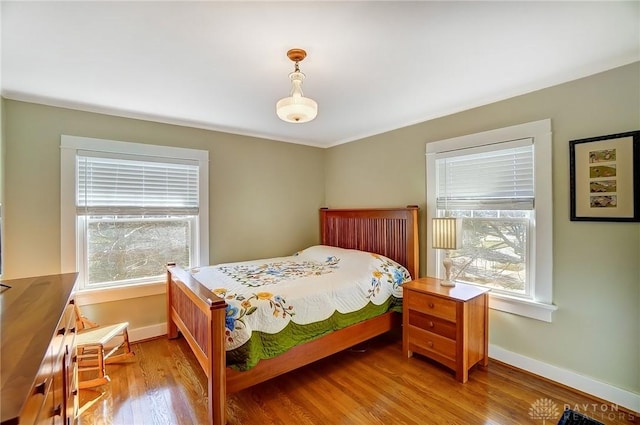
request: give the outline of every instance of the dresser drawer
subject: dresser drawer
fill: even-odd
[[[69,343],[70,337],[75,335],[76,330],[75,315],[74,305],[70,303],[66,307],[58,325],[56,333],[52,341],[53,349],[54,351],[59,352],[63,349],[64,345]]]
[[[46,395],[50,388],[51,382],[50,378],[47,380],[42,380],[34,387],[23,408],[20,418],[20,423],[33,424],[39,415],[46,398]]]
[[[55,403],[56,403],[54,391],[50,389],[44,398],[44,402],[38,416],[38,418],[34,424],[41,425],[48,425],[57,423],[56,420],[56,416],[60,416],[59,412],[56,409]]]
[[[456,323],[433,316],[414,310],[409,310],[408,315],[408,321],[409,325],[417,327],[442,336],[449,339],[456,340]]]
[[[456,359],[456,341],[419,328],[416,328],[411,326],[408,331],[409,344],[415,348],[417,352],[424,352],[425,355],[429,355],[429,353],[435,353],[455,363]]]
[[[408,309],[418,311],[433,316],[454,322],[456,321],[456,303],[455,301],[423,293],[412,291],[406,300]]]
[[[64,383],[63,387],[65,392],[63,402],[67,423],[73,423],[78,415],[78,385],[76,377],[78,372],[77,367],[75,348],[70,348],[65,352],[63,366],[64,364],[64,376],[63,374]]]

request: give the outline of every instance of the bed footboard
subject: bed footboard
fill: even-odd
[[[208,383],[208,404],[210,421],[210,425],[222,425],[226,424],[225,411],[226,389],[226,352],[224,346],[224,340],[226,305],[225,301],[206,289],[188,273],[174,264],[169,264],[167,271],[167,333],[169,338],[177,338],[180,332],[188,343],[206,375]]]

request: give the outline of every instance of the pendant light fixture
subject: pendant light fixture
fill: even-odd
[[[295,63],[294,71],[288,75],[292,83],[291,96],[280,99],[275,106],[279,118],[287,122],[294,123],[302,123],[312,121],[317,115],[318,104],[313,100],[303,96],[301,85],[306,75],[299,70],[299,64],[306,56],[305,50],[301,49],[292,49],[287,52],[287,57]]]

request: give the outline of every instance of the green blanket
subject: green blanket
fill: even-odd
[[[318,338],[333,331],[338,330],[385,313],[391,311],[402,312],[402,299],[391,297],[384,303],[380,305],[370,303],[360,310],[345,314],[337,312],[327,319],[322,321],[303,325],[291,322],[281,332],[274,334],[254,331],[248,341],[240,347],[227,352],[227,365],[239,371],[245,371],[251,369],[262,359],[272,358],[296,346]]]

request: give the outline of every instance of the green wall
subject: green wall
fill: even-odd
[[[418,204],[424,208],[426,186],[425,175],[425,143],[548,118],[552,120],[553,154],[549,164],[553,171],[553,235],[554,279],[553,302],[558,306],[552,324],[492,310],[490,316],[490,343],[511,352],[579,373],[635,393],[640,393],[640,223],[570,222],[569,216],[569,140],[636,130],[640,130],[640,62],[593,76],[510,99],[331,148],[326,159],[326,201],[329,206]],[[421,243],[421,274],[425,273],[425,245]]]

